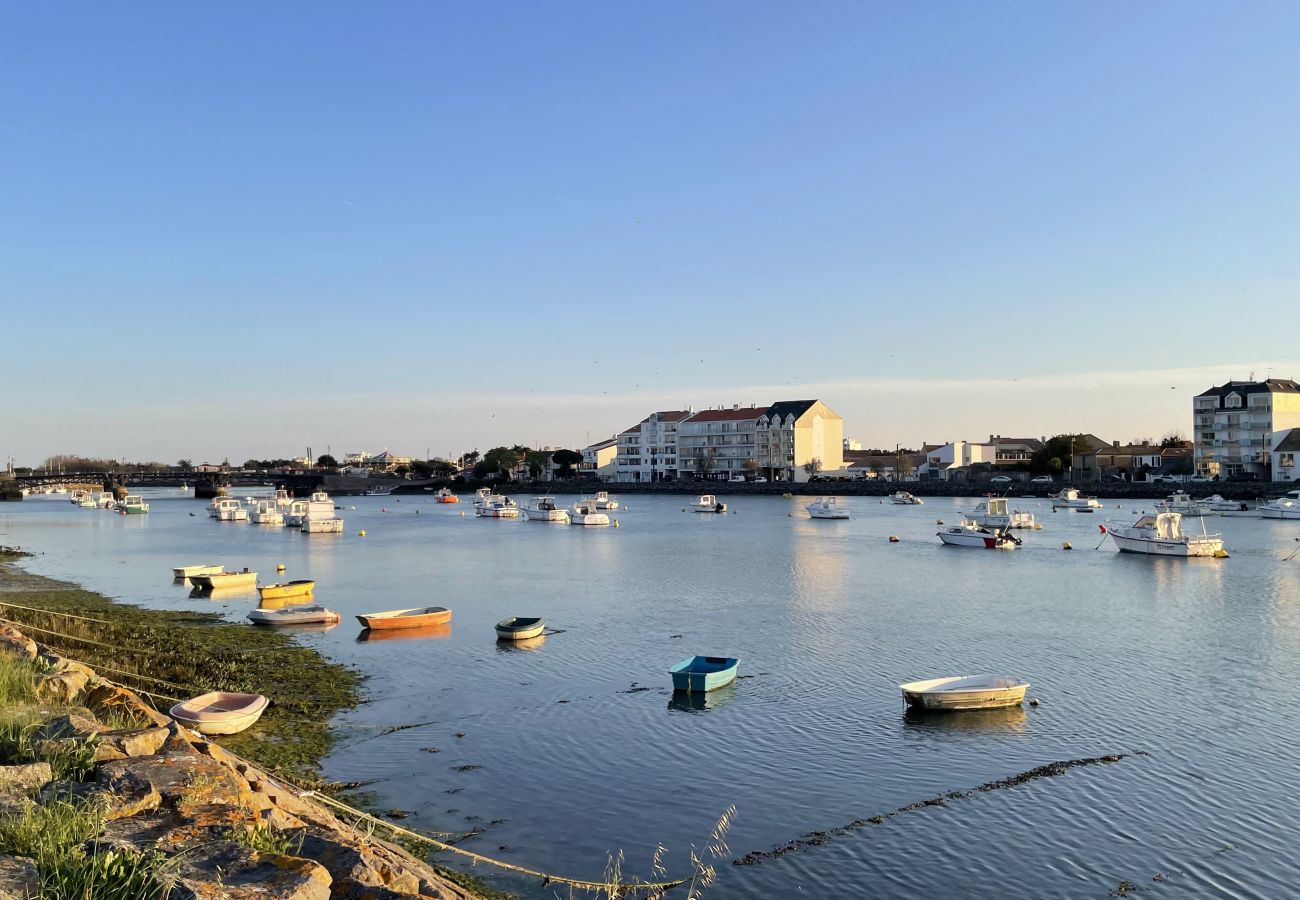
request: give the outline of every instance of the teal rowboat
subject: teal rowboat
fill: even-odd
[[[501,621],[496,626],[496,632],[499,640],[525,640],[537,637],[542,634],[546,627],[544,619],[533,617],[512,617]]]
[[[675,691],[704,692],[715,690],[733,682],[736,678],[739,659],[735,658],[704,656],[694,656],[676,664],[670,670]]]

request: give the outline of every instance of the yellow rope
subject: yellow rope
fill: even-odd
[[[638,882],[614,885],[609,883],[577,879],[543,872],[499,860],[442,842],[426,835],[383,820],[349,806],[319,792],[308,790],[302,795],[314,798],[325,805],[337,808],[364,820],[389,829],[395,833],[426,843],[440,850],[464,856],[473,860],[503,869],[543,879],[546,883],[560,883],[587,890],[606,890],[612,886],[644,890],[665,890],[682,885],[685,879],[667,882]]]

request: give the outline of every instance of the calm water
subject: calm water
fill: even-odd
[[[340,745],[325,766],[334,779],[370,780],[382,803],[414,813],[406,822],[430,830],[486,829],[464,845],[523,865],[581,877],[600,875],[607,851],[625,850],[625,871],[644,872],[657,841],[667,845],[670,872],[685,870],[689,845],[704,847],[716,818],[732,803],[738,810],[728,841],[734,857],[1056,761],[1135,751],[1150,754],[918,810],[752,867],[724,865],[709,898],[857,897],[1102,898],[1128,880],[1146,896],[1275,898],[1292,894],[1300,874],[1295,858],[1300,652],[1300,558],[1286,563],[1300,527],[1255,519],[1207,519],[1226,539],[1231,559],[1182,561],[1118,556],[1108,542],[1097,552],[1098,522],[1137,506],[1090,515],[1052,513],[1044,501],[1021,501],[1046,524],[1013,553],[942,548],[934,536],[936,517],[952,521],[975,501],[936,499],[914,508],[849,497],[851,521],[809,521],[799,500],[736,498],[733,516],[683,514],[683,497],[632,497],[615,530],[474,519],[471,511],[410,498],[345,498],[346,535],[314,535],[208,519],[204,504],[159,490],[149,516],[126,518],[47,498],[0,506],[0,541],[41,553],[28,567],[151,607],[217,609],[241,621],[256,599],[193,600],[169,578],[174,564],[214,562],[318,580],[317,600],[345,614],[343,625],[301,640],[366,672],[369,702],[339,718]],[[1039,708],[915,721],[904,715],[896,684],[917,677],[1001,671],[1031,680]],[[740,656],[743,678],[697,710],[674,703],[665,669],[694,652]],[[362,643],[350,614],[416,605],[449,605],[455,618],[444,634]],[[491,625],[507,615],[543,615],[556,630],[532,650],[498,646]],[[551,894],[507,877],[498,884],[537,897]],[[384,735],[386,725],[422,725]]]

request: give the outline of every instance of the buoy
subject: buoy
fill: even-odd
[[[1039,700],[1036,698],[1031,698],[1029,702],[1032,707],[1037,707],[1039,704]]]
[[[1063,550],[1072,550],[1072,545],[1068,542],[1063,542],[1062,547]]]
[[[417,508],[416,514],[418,515],[420,514],[420,510],[418,509]]]
[[[284,572],[286,568],[284,564],[278,564],[276,568],[277,572]]]
[[[1221,549],[1216,551],[1213,555],[1215,559],[1229,558],[1229,553],[1225,550]]]
[[[356,508],[355,506],[351,506],[350,509],[352,510],[356,510]]]
[[[614,529],[620,527],[619,522],[618,520],[614,520],[613,525]]]
[[[366,534],[365,530],[361,530],[357,533],[359,537],[364,537]]]
[[[880,505],[883,505],[883,499],[882,499],[879,501]]]
[[[937,519],[936,522],[937,525],[942,526],[944,523],[942,519]]]
[[[792,512],[788,512],[787,515],[787,517],[793,517],[793,513]]]
[[[899,543],[899,538],[895,535],[890,535],[888,539],[889,543]]]
[[[463,517],[465,516],[465,513],[462,509],[459,513],[460,516]]]
[[[1122,504],[1118,504],[1117,502],[1116,507],[1118,509],[1122,508]]]
[[[381,512],[387,512],[387,508],[386,507],[382,507],[381,510]]]

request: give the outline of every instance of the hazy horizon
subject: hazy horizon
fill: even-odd
[[[1113,440],[1191,431],[1191,395],[1230,378],[1300,375],[1287,315],[1300,283],[1297,99],[1299,6],[1262,2],[1243,10],[1206,3],[926,6],[827,2],[808,8],[754,3],[457,7],[399,2],[376,7],[289,1],[267,5],[12,6],[0,15],[0,163],[6,173],[0,222],[0,323],[9,337],[0,364],[5,403],[0,453],[30,465],[56,453],[194,461],[383,449],[421,457],[514,443],[576,447],[626,428],[654,409],[819,398],[845,417],[845,433],[870,447],[1082,430]]]

